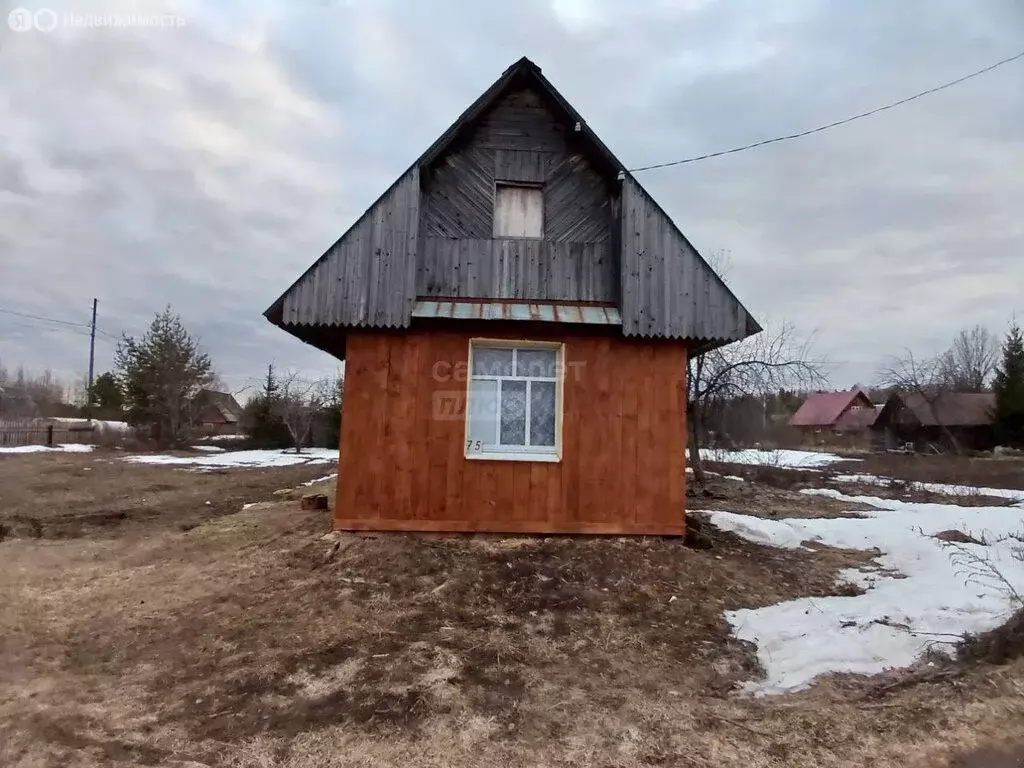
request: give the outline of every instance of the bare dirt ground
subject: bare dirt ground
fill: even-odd
[[[1024,742],[1024,659],[997,666],[978,664],[910,685],[912,671],[865,679],[838,675],[794,696],[754,699],[735,694],[736,683],[759,674],[752,648],[731,638],[721,612],[800,596],[835,594],[837,570],[863,560],[863,553],[769,549],[709,528],[712,549],[691,549],[678,539],[637,538],[330,536],[328,513],[300,511],[296,502],[269,501],[241,511],[241,504],[330,472],[324,466],[202,474],[164,467],[103,466],[100,456],[0,457],[0,514],[39,518],[42,538],[9,535],[0,545],[0,765],[7,766],[380,766],[879,766],[1014,766],[1012,749]],[[88,516],[107,509],[131,513],[115,525],[93,524]],[[777,503],[804,504],[797,494],[773,489]],[[67,518],[78,510],[86,519],[75,526]]]
[[[870,496],[922,503],[957,504],[963,506],[1007,506],[1024,498],[1024,489],[1015,499],[986,495],[977,491],[977,487],[1024,488],[1024,461],[962,458],[958,461],[942,456],[890,455],[873,456],[865,454],[865,460],[838,463],[822,469],[804,469],[736,464],[724,462],[704,462],[716,474],[709,477],[709,488],[721,490],[725,498],[738,503],[734,511],[771,517],[827,517],[867,509],[854,504],[832,500],[830,504],[822,504],[823,498],[791,493],[806,488],[833,488],[849,496]],[[884,484],[836,481],[836,475],[875,475],[890,480]],[[963,493],[941,493],[928,490],[916,484],[924,482],[963,486]],[[744,489],[728,477],[739,477],[754,484]],[[714,504],[702,503],[702,508],[715,508]]]
[[[274,490],[322,477],[336,469],[336,464],[240,470],[224,469],[201,472],[125,462],[117,451],[99,451],[93,454],[58,453],[46,454],[0,455],[0,541],[6,537],[59,538],[102,535],[120,536],[167,527],[185,529],[210,518],[237,512],[244,503],[267,499]]]
[[[872,509],[867,506],[797,493],[802,488],[825,487],[826,481],[822,474],[781,468],[759,467],[713,462],[705,462],[709,473],[706,479],[706,491],[699,494],[690,482],[688,509],[721,509],[765,518],[857,517],[859,512]]]
[[[993,487],[1024,490],[1024,458],[1000,458],[984,456],[973,457],[949,455],[867,453],[856,455],[860,460],[833,465],[829,468],[839,472],[873,474],[886,477],[892,477],[910,481],[943,483],[985,487]]]

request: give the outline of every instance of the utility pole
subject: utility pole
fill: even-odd
[[[98,300],[94,297],[92,308],[92,315],[90,341],[89,362],[86,413],[87,417],[91,420],[93,399],[94,361],[95,338],[96,332],[97,306]]]

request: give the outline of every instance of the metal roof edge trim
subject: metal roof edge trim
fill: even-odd
[[[595,325],[621,325],[621,316],[618,309],[591,305],[493,302],[417,301],[411,315],[416,318],[440,318],[466,320],[502,320],[550,322]]]

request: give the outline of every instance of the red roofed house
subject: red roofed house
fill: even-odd
[[[877,416],[878,410],[865,393],[860,388],[848,391],[814,393],[805,401],[789,421],[790,426],[796,428],[804,439],[823,443],[826,437],[851,437],[855,439],[867,439],[870,434],[869,430]]]
[[[204,389],[200,391],[196,397],[194,405],[197,414],[196,421],[205,435],[234,435],[239,434],[239,422],[242,409],[237,401],[231,394]]]

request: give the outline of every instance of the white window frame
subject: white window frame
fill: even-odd
[[[561,342],[480,338],[472,338],[469,342],[464,438],[465,458],[475,460],[531,461],[560,463],[562,452],[562,428],[564,409],[563,397],[565,344]],[[555,381],[555,446],[474,445],[470,438],[470,416],[472,408],[472,384],[476,380]],[[513,354],[513,376],[474,376],[474,351],[476,347],[485,348],[534,349],[550,349],[556,351],[555,378],[515,376],[515,354]],[[526,432],[528,441],[530,425],[530,399],[529,394],[526,399]],[[500,407],[500,387],[499,383],[498,402]]]
[[[497,239],[526,240],[536,240],[544,238],[545,220],[544,188],[543,183],[503,181],[495,181],[494,190],[494,203],[492,219],[492,238]],[[498,223],[499,191],[502,188],[525,189],[537,191],[540,195],[540,232],[536,235],[517,235],[501,234],[497,232]]]

